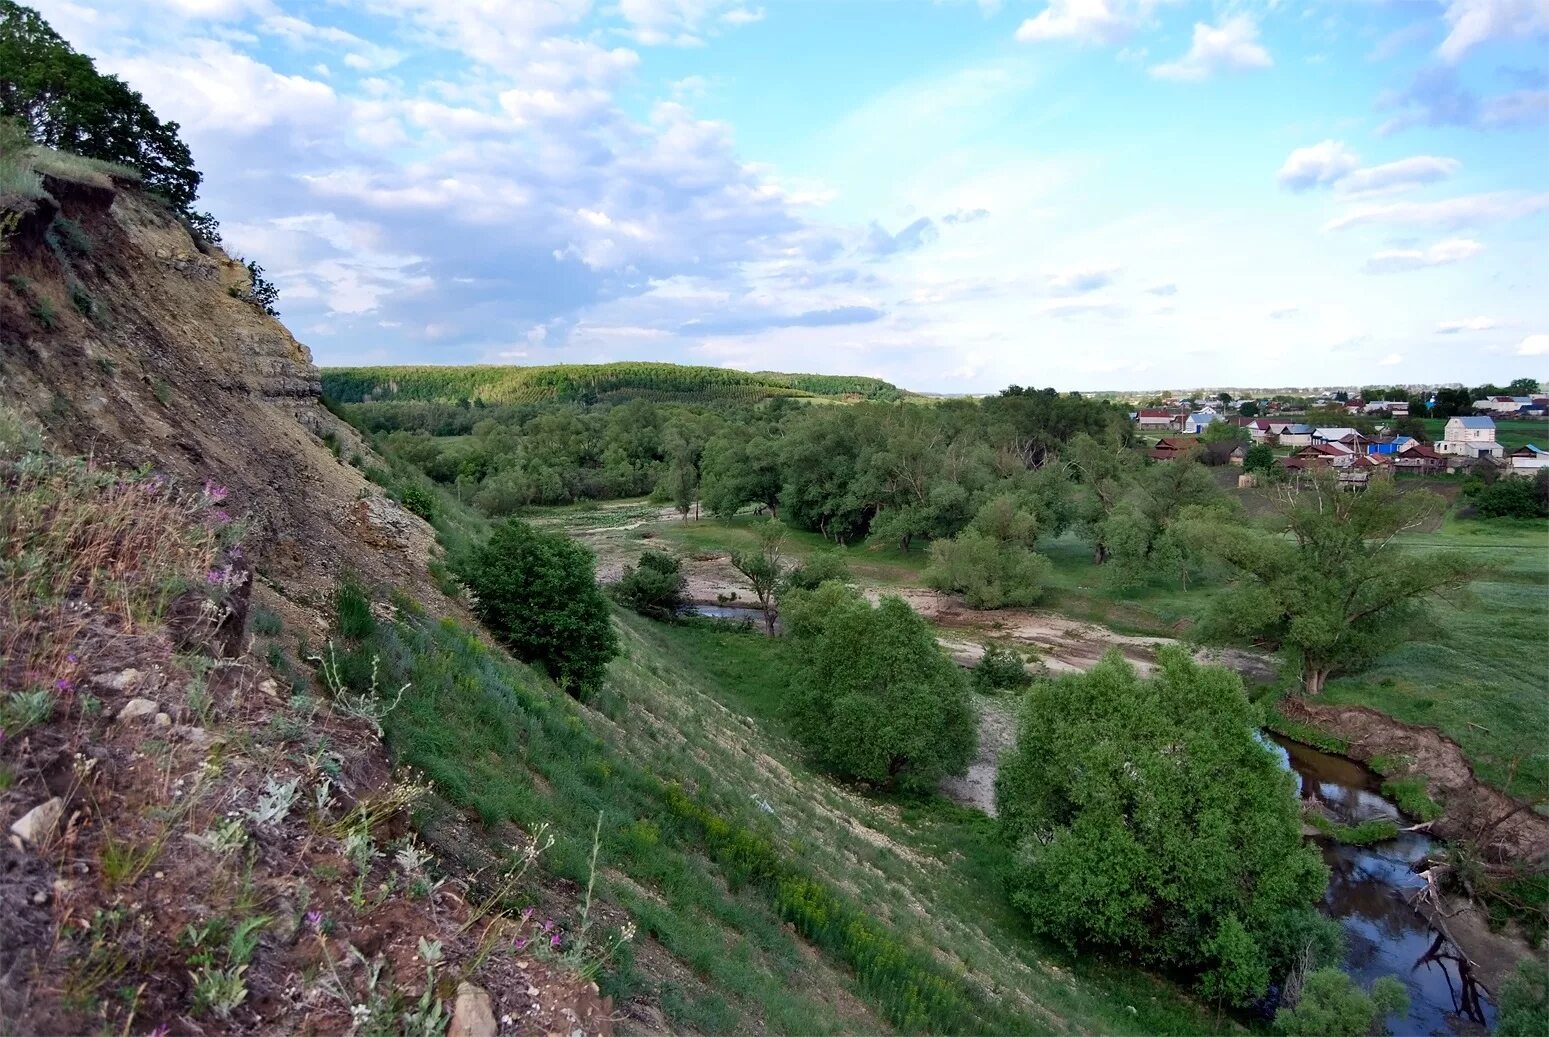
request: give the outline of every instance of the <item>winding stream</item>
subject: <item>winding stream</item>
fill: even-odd
[[[1395,1034],[1480,1034],[1494,1026],[1496,1010],[1492,999],[1473,978],[1461,953],[1410,904],[1410,899],[1426,884],[1414,871],[1433,849],[1434,841],[1421,833],[1401,832],[1395,839],[1365,847],[1343,845],[1322,837],[1316,839],[1332,875],[1321,909],[1344,926],[1348,946],[1344,969],[1365,988],[1382,975],[1392,975],[1405,985],[1411,1002],[1407,1016],[1388,1018],[1388,1030]],[[1269,736],[1287,766],[1297,776],[1299,796],[1316,801],[1337,821],[1348,825],[1381,818],[1407,823],[1394,805],[1380,794],[1380,780],[1361,765],[1276,736]]]

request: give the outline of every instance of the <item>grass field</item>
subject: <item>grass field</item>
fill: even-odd
[[[1482,779],[1520,795],[1549,798],[1549,522],[1448,520],[1439,531],[1407,537],[1404,544],[1415,552],[1442,549],[1464,552],[1495,571],[1472,583],[1464,594],[1436,603],[1432,622],[1420,638],[1385,655],[1367,673],[1331,681],[1325,695],[1330,701],[1371,706],[1403,721],[1434,726],[1459,743]]]

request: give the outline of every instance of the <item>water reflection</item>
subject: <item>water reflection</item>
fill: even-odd
[[[1387,1019],[1388,1030],[1395,1034],[1478,1034],[1493,1026],[1496,1008],[1472,977],[1466,959],[1410,903],[1426,883],[1415,871],[1430,853],[1434,842],[1422,833],[1402,832],[1394,839],[1366,848],[1318,840],[1331,875],[1322,910],[1342,923],[1348,942],[1345,970],[1365,988],[1381,976],[1392,975],[1405,985],[1411,1002],[1407,1016]],[[1352,761],[1274,737],[1277,753],[1297,777],[1298,796],[1312,800],[1337,821],[1348,825],[1384,817],[1405,823],[1396,807],[1380,795],[1378,777]]]

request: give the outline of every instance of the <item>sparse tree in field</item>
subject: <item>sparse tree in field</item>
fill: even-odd
[[[755,527],[758,543],[756,550],[749,552],[732,552],[730,560],[732,567],[748,581],[763,615],[767,634],[773,635],[777,612],[775,595],[787,571],[783,558],[783,549],[786,537],[785,527],[776,520],[766,520],[756,523]]]
[[[687,603],[684,592],[686,582],[677,559],[666,552],[648,550],[642,553],[637,567],[626,567],[620,580],[612,588],[613,595],[620,603],[649,618],[665,621],[672,621]]]
[[[1270,532],[1239,522],[1207,520],[1191,524],[1187,533],[1195,546],[1224,560],[1238,572],[1238,589],[1218,599],[1206,616],[1204,630],[1218,637],[1253,639],[1285,648],[1298,667],[1305,693],[1318,696],[1331,676],[1360,671],[1382,653],[1423,634],[1426,598],[1461,587],[1479,574],[1479,568],[1457,553],[1407,551],[1396,539],[1438,518],[1446,502],[1432,492],[1401,490],[1389,480],[1375,480],[1358,493],[1342,488],[1333,472],[1319,472],[1302,482],[1276,488],[1276,506],[1284,524],[1282,532]]]
[[[793,732],[820,765],[843,777],[906,792],[929,792],[947,775],[962,773],[973,755],[977,742],[976,724],[965,677],[937,644],[933,629],[900,598],[886,596],[875,608],[855,593],[831,582],[814,591],[798,594],[792,608],[791,632],[801,664],[786,707]]]
[[[1238,1005],[1253,1000],[1311,944],[1316,954],[1327,952],[1331,931],[1315,910],[1329,874],[1316,849],[1304,844],[1291,777],[1254,734],[1262,718],[1234,672],[1197,664],[1179,647],[1162,649],[1154,675],[1143,677],[1115,651],[1089,671],[1038,682],[1026,693],[1016,743],[1003,757],[995,786],[1001,828],[1013,851],[1008,878],[1012,901],[1041,932],[1069,946],[1111,950],[1127,958],[1196,973],[1206,996]]]

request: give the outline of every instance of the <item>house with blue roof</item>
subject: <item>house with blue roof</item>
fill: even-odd
[[[1510,452],[1507,456],[1511,474],[1532,477],[1544,470],[1549,470],[1549,451],[1532,444],[1528,444]]]
[[[1444,438],[1433,446],[1441,454],[1467,458],[1485,458],[1498,459],[1504,457],[1504,447],[1496,441],[1496,426],[1493,418],[1485,416],[1450,417],[1445,427]]]

